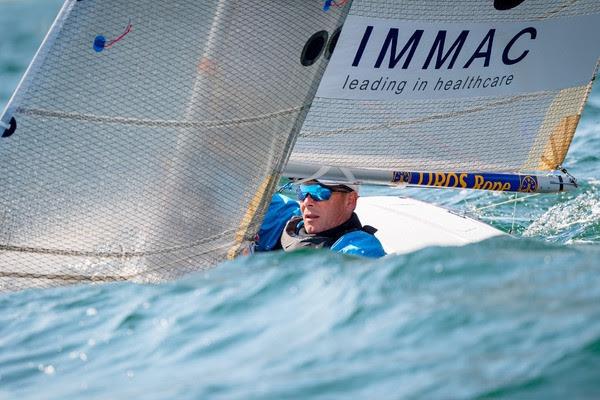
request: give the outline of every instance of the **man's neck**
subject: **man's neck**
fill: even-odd
[[[355,213],[352,213],[350,217],[343,223],[333,228],[314,234],[316,236],[335,238],[342,236],[345,232],[356,230],[361,230],[362,226],[358,217]]]

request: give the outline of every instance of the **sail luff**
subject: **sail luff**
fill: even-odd
[[[53,286],[71,282],[113,280],[116,276],[143,282],[156,282],[213,266],[241,250],[245,240],[252,239],[325,68],[327,40],[342,24],[348,8],[324,11],[322,0],[285,3],[253,0],[198,2],[181,1],[107,0],[102,2],[67,0],[60,17],[11,103],[3,122],[17,121],[15,132],[0,139],[0,249],[0,290],[37,286]]]
[[[66,18],[74,4],[74,2],[65,1],[37,50],[5,107],[0,116],[0,122],[6,130],[11,123],[15,110],[16,104],[19,104],[20,100],[24,94],[24,90],[28,85],[28,81],[34,77],[38,68],[39,68],[56,37],[60,32],[62,26],[66,20]],[[4,136],[6,133],[0,136]]]

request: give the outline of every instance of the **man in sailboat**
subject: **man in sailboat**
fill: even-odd
[[[278,193],[274,195],[256,240],[256,251],[266,251],[282,249],[287,252],[302,248],[329,248],[340,253],[359,255],[369,257],[381,257],[385,255],[382,245],[374,235],[376,229],[369,226],[363,226],[354,211],[358,197],[358,186],[349,184],[312,180],[296,185],[297,201]]]

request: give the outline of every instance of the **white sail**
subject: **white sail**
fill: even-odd
[[[392,182],[393,171],[449,172],[520,172],[553,170],[564,160],[590,87],[600,50],[600,3],[596,0],[452,1],[444,0],[420,1],[354,0],[336,48],[292,154],[286,175],[293,176],[302,169],[305,176],[314,174],[325,166],[350,170],[363,169],[374,171],[365,181]]]
[[[205,2],[140,0],[117,1],[67,0],[55,23],[19,87],[0,119],[0,261],[0,290],[78,282],[123,280],[152,281],[175,277],[189,271],[205,268],[242,251],[245,241],[252,240],[328,60],[319,56],[328,36],[342,25],[346,9],[336,8],[324,12],[322,0],[290,2],[242,0]],[[308,42],[318,32],[317,41]]]

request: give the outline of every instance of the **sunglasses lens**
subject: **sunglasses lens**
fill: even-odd
[[[330,199],[332,192],[330,189],[323,187],[319,185],[298,185],[296,189],[297,195],[299,200],[303,201],[309,194],[313,200],[318,201],[322,201]]]

